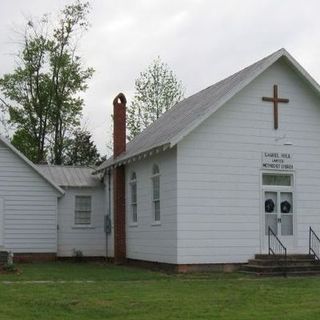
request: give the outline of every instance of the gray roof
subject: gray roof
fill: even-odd
[[[126,152],[115,159],[109,159],[102,164],[96,171],[102,170],[114,164],[118,163],[156,148],[166,145],[172,147],[176,144],[201,123],[216,111],[231,98],[271,65],[281,58],[285,58],[319,93],[319,86],[315,81],[297,62],[285,49],[281,49],[219,82],[185,99],[166,112],[157,120],[126,145]]]
[[[100,181],[97,176],[92,176],[93,169],[86,167],[66,166],[44,165],[37,165],[37,167],[41,173],[56,184],[62,187],[97,187],[102,185]]]

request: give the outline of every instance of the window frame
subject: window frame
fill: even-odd
[[[158,164],[153,164],[152,169],[152,174],[151,178],[152,186],[152,211],[153,221],[152,225],[160,225],[161,223],[161,194],[160,190],[161,182],[160,176],[161,178],[160,169],[160,168]],[[155,184],[156,178],[158,181],[158,196],[159,197],[155,198]],[[156,211],[156,204],[159,204],[159,219],[156,219],[157,212]]]
[[[263,188],[270,188],[270,187],[274,188],[278,188],[282,189],[283,188],[290,188],[292,189],[294,185],[294,177],[292,173],[288,172],[289,173],[269,172],[262,172],[261,180],[261,184]],[[290,183],[289,185],[269,184],[264,184],[263,178],[265,177],[263,176],[289,176],[290,178]]]
[[[92,201],[92,195],[86,194],[76,194],[74,197],[74,214],[73,227],[78,228],[88,228],[92,227],[92,216],[93,212]],[[77,198],[89,198],[90,200],[90,211],[88,210],[77,210]],[[77,223],[76,220],[76,213],[79,212],[90,212],[90,222],[88,223]]]
[[[138,223],[138,205],[137,186],[137,176],[135,171],[133,171],[130,176],[129,187],[130,185],[130,218],[131,226],[136,226]],[[135,185],[135,201],[133,201],[133,188]],[[136,217],[136,220],[134,220],[134,206],[135,207],[136,214],[135,212]]]

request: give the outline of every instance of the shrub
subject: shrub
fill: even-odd
[[[19,269],[17,268],[16,264],[12,263],[7,263],[2,266],[2,271],[6,273],[19,273]]]

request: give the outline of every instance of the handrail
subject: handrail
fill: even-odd
[[[272,252],[273,255],[282,255],[286,256],[287,254],[287,250],[280,240],[274,232],[270,226],[268,228],[268,238],[269,256]]]
[[[314,256],[316,260],[320,260],[320,240],[316,233],[314,231],[310,225],[309,230],[309,255],[314,255]]]
[[[287,262],[287,249],[282,243],[269,225],[268,230],[268,254],[271,255],[271,254],[275,256],[283,255],[284,257],[284,276],[286,276]]]

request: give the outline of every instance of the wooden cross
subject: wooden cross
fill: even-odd
[[[262,97],[263,102],[264,101],[273,102],[274,110],[274,128],[275,130],[278,129],[278,103],[288,103],[289,101],[289,99],[281,98],[278,97],[278,87],[279,86],[275,85],[273,87],[273,97]]]

